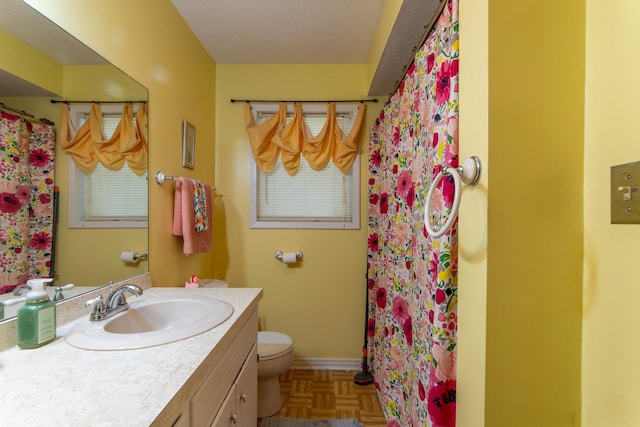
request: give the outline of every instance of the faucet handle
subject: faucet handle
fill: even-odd
[[[85,307],[90,307],[94,306],[100,302],[102,302],[104,298],[103,297],[100,293],[98,296],[92,299],[87,300],[85,303]]]
[[[95,314],[104,311],[104,299],[103,297],[100,293],[98,296],[92,299],[86,301],[85,304],[86,307],[93,307],[93,314]]]
[[[92,312],[90,316],[90,321],[101,320],[105,312],[105,305],[103,296],[100,293],[98,296],[85,302],[85,307],[93,307]]]
[[[55,293],[53,299],[54,302],[60,301],[64,299],[64,295],[63,295],[62,291],[65,290],[71,289],[75,287],[75,284],[68,284],[64,286],[57,286],[55,289]]]

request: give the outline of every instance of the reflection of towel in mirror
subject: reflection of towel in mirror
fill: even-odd
[[[194,183],[190,178],[176,178],[174,208],[173,234],[179,236],[183,236],[183,251],[185,255],[190,255],[196,253],[212,252],[212,232],[211,219],[212,207],[212,192],[211,188],[208,184],[204,184],[206,202],[205,206],[207,214],[206,227],[200,232],[196,231],[196,215],[195,208]]]
[[[206,185],[200,181],[194,179],[190,179],[194,187],[194,214],[195,230],[198,232],[202,232],[208,230],[208,218]]]

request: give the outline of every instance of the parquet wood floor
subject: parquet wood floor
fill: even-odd
[[[353,378],[356,373],[355,371],[305,370],[288,370],[280,375],[280,383],[283,405],[280,411],[271,417],[311,418],[316,419],[341,418],[356,418],[367,427],[386,427],[387,425],[374,384],[363,386],[355,384]]]

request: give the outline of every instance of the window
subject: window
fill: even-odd
[[[69,228],[146,228],[148,224],[148,185],[147,172],[142,176],[137,175],[125,164],[119,171],[112,171],[99,164],[90,175],[86,175],[77,168],[73,160],[69,157]],[[100,105],[103,113],[104,134],[106,138],[110,138],[119,123],[122,111],[122,104]],[[86,121],[89,115],[89,106],[85,105],[71,106],[70,116],[77,130]]]
[[[251,155],[251,228],[293,228],[316,229],[359,229],[359,198],[359,154],[348,175],[343,174],[331,161],[322,171],[313,171],[302,155],[297,173],[292,177],[285,171],[279,159],[270,173],[259,171]],[[305,104],[303,108],[305,121],[314,137],[320,132],[326,121],[326,105]],[[336,111],[340,127],[345,135],[349,132],[357,112],[357,105],[345,105],[337,104]],[[272,104],[252,105],[252,111],[255,116],[256,123],[262,123],[277,112],[279,105]],[[292,105],[287,114],[287,123],[293,116]]]

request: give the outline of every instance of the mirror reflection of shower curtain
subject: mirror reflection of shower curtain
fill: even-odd
[[[48,277],[50,273],[52,250],[55,132],[53,125],[30,122],[19,116],[0,111],[0,293],[9,293],[17,286],[25,284],[28,279],[39,277]]]

